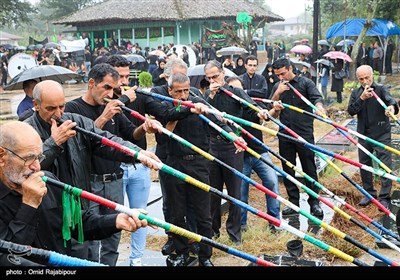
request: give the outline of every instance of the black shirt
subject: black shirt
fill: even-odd
[[[137,128],[134,124],[128,120],[124,114],[116,114],[111,120],[106,123],[102,129],[111,132],[111,133],[136,144],[137,141],[133,138],[133,131]],[[87,117],[93,120],[95,120],[101,115],[104,110],[105,106],[101,105],[97,106],[93,106],[83,101],[82,96],[66,103],[65,112],[70,112],[79,114]],[[103,159],[96,156],[92,157],[93,174],[104,174],[117,173],[121,172],[120,166],[121,162],[117,161]]]
[[[59,253],[77,257],[82,257],[80,252],[71,252],[70,240],[65,248],[62,233],[63,216],[62,197],[62,190],[57,187],[47,184],[47,193],[43,198],[42,202],[37,209],[23,203],[21,194],[12,190],[0,182],[0,239],[24,245],[30,245],[34,247],[54,251]],[[118,231],[115,226],[116,214],[104,215],[100,216],[88,211],[82,210],[82,216],[84,235],[85,240],[95,240],[105,238]],[[54,175],[46,171],[45,175],[50,178],[57,179]],[[77,232],[73,231],[73,236],[77,237]]]
[[[314,119],[309,116],[297,112],[293,110],[288,109],[280,110],[280,122],[288,127],[304,138],[307,139],[313,139],[313,123]],[[316,87],[313,81],[307,78],[295,76],[289,83],[298,91],[308,100],[314,105],[319,102],[323,103],[322,102],[322,96]],[[312,108],[304,102],[301,98],[297,96],[291,88],[280,95],[280,99],[284,103],[300,108],[311,113],[312,113]],[[272,90],[270,97],[270,100],[275,92],[279,84],[277,83]],[[284,128],[280,128],[281,132],[285,133]]]
[[[236,117],[243,118],[243,111],[245,111],[249,114],[249,118],[254,122],[259,123],[259,119],[257,115],[259,113],[246,106],[242,107],[241,103],[233,98],[222,92],[219,89],[217,93],[212,100],[209,96],[207,99],[207,102],[218,110],[220,111]],[[242,89],[230,86],[226,84],[222,87],[248,102],[256,106],[257,105]],[[211,137],[215,137],[219,134],[216,130],[212,129],[210,133]],[[230,128],[234,131],[236,131],[236,128],[232,127]],[[208,95],[210,92],[208,89],[207,91]]]

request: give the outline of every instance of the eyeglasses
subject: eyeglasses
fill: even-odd
[[[214,80],[218,78],[220,76],[221,72],[219,72],[219,73],[211,77],[205,77],[206,81],[210,81],[211,79]]]
[[[44,154],[40,154],[36,156],[34,155],[28,156],[27,158],[23,158],[13,151],[5,147],[1,147],[3,148],[11,153],[17,157],[24,161],[24,165],[27,166],[29,166],[34,163],[33,162],[37,160],[38,160],[40,164],[46,157]]]

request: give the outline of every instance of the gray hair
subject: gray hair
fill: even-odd
[[[178,83],[180,84],[188,82],[190,83],[190,80],[188,76],[181,73],[176,73],[169,76],[168,81],[168,87],[171,89],[174,83]]]
[[[174,68],[184,68],[187,72],[188,67],[186,63],[180,58],[174,58],[170,60],[165,64],[164,71],[164,75],[168,77],[171,76],[172,72]]]
[[[359,66],[356,70],[356,75],[358,79],[358,73],[363,69],[367,69],[370,75],[373,75],[374,71],[372,67],[369,65],[363,65]]]
[[[30,125],[27,123],[19,121],[10,121],[0,126],[0,146],[3,147],[9,148],[17,146],[23,139],[18,139],[19,135],[14,132],[17,131],[30,131],[37,134],[36,130]]]
[[[204,71],[205,71],[214,67],[218,67],[216,68],[220,71],[223,71],[224,70],[222,64],[216,60],[211,60],[207,62],[204,67]]]
[[[18,144],[14,136],[14,132],[13,134],[11,130],[5,129],[4,130],[3,126],[0,126],[0,146],[5,147],[13,147],[17,145]]]
[[[64,91],[64,90],[61,84],[55,81],[49,80],[44,81],[40,82],[34,87],[33,92],[33,99],[40,105],[41,103],[43,90],[46,83],[53,83],[53,85],[57,86],[63,93]]]

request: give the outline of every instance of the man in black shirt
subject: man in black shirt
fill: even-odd
[[[188,68],[185,62],[179,58],[171,58],[166,64],[164,70],[165,77],[166,81],[172,74],[181,73],[187,75],[187,70]],[[162,208],[165,221],[170,222],[172,218],[168,206],[170,204],[168,201],[168,194],[166,191],[166,172],[159,172],[159,180],[163,198],[163,204]],[[166,162],[167,154],[167,148],[168,136],[161,134],[155,134],[157,145],[155,154],[159,157],[162,162]],[[163,105],[156,110],[150,109],[160,106],[161,102],[150,97],[151,102],[146,102],[146,112],[154,116],[165,125],[164,120],[165,113],[163,113],[165,106]],[[168,89],[168,84],[152,87],[151,92],[170,97]],[[175,249],[172,238],[168,238],[168,242],[163,246],[161,251],[163,255],[170,255]],[[195,219],[189,219],[189,230],[195,232],[196,232],[196,224],[191,222]],[[196,88],[190,86],[190,91],[202,98],[201,92]],[[194,214],[190,204],[187,210],[189,216]]]
[[[391,134],[390,113],[396,114],[400,111],[396,101],[385,86],[378,84],[373,81],[373,69],[368,65],[363,65],[357,68],[356,74],[357,78],[361,85],[359,88],[353,90],[351,94],[348,106],[348,111],[351,116],[357,115],[357,132],[386,145],[391,146]],[[358,139],[360,144],[372,153],[376,151],[376,156],[386,165],[391,169],[392,163],[392,153],[381,147],[378,147],[362,139]],[[381,179],[381,188],[378,196],[381,204],[388,208],[391,194],[392,180],[382,177]],[[373,197],[377,198],[377,192],[374,188],[373,183],[373,177],[372,173],[361,169],[361,177],[364,189]],[[359,162],[372,167],[372,160],[364,151],[359,150]],[[386,110],[373,96],[372,89],[387,106]],[[371,203],[370,198],[364,197],[359,203],[360,206],[365,206]]]
[[[119,88],[118,80],[119,76],[118,72],[110,65],[105,63],[95,64],[89,73],[88,90],[83,96],[70,101],[66,105],[66,111],[80,114],[89,118],[95,122],[96,127],[106,130],[124,139],[135,143],[143,137],[146,132],[154,132],[153,127],[153,121],[149,120],[137,127],[123,114],[121,108],[122,102],[118,100],[112,100],[106,104],[104,98],[112,98],[114,88]],[[91,175],[91,183],[93,192],[103,197],[122,204],[124,203],[123,192],[121,161],[111,160],[101,160],[96,157],[92,157],[92,163],[93,169]],[[115,265],[118,258],[118,247],[120,239],[120,232],[114,236],[101,241],[101,248],[99,257],[99,247],[100,245],[98,241],[91,242],[89,251],[91,260],[111,265]],[[97,213],[109,213],[110,209],[102,207],[95,203],[91,203],[90,208]],[[111,174],[112,178],[104,180],[106,174]]]
[[[173,224],[190,230],[188,226],[189,223],[195,223],[199,234],[208,238],[212,238],[212,223],[210,209],[210,193],[205,191],[171,175],[166,175],[166,189],[168,197],[168,209],[170,209]],[[209,151],[209,127],[207,123],[201,120],[198,116],[190,113],[195,109],[181,108],[181,114],[176,114],[176,107],[171,103],[165,101],[165,106],[170,108],[168,112],[165,116],[166,128],[204,151]],[[181,144],[177,144],[175,140],[168,138],[167,145],[167,155],[166,164],[206,184],[209,184],[209,160],[193,151],[193,150]],[[208,108],[201,97],[189,95],[190,85],[190,80],[185,74],[177,73],[169,77],[169,93],[172,98],[187,101],[192,101],[199,109],[194,113],[201,113]],[[188,239],[173,233],[172,238],[174,246],[178,255],[174,263],[180,266],[187,266],[189,247]],[[198,254],[200,266],[213,266],[211,259],[212,249],[209,245],[201,244]],[[212,114],[210,117],[215,122],[231,131],[229,127],[217,120]],[[193,208],[195,215],[188,215],[187,211],[189,203]]]
[[[299,97],[295,93],[286,83],[290,83],[297,91],[318,108],[317,114],[322,116],[326,114],[322,104],[323,101],[322,96],[312,80],[304,77],[296,76],[293,72],[293,67],[288,59],[282,58],[273,63],[273,68],[275,73],[281,81],[273,87],[270,98],[275,101],[280,100],[284,103],[298,107],[308,112],[312,112],[312,108],[308,105]],[[304,114],[299,113],[289,109],[283,110],[283,106],[276,102],[272,111],[273,118],[279,116],[280,122],[295,132],[303,138],[309,143],[314,144],[313,125],[313,118]],[[318,180],[317,176],[316,165],[313,152],[302,144],[298,143],[279,137],[279,154],[294,165],[296,162],[296,154],[299,157],[303,171],[315,180]],[[299,188],[293,183],[284,177],[284,183],[289,197],[289,201],[298,206],[299,206]],[[319,204],[319,200],[309,195],[308,201],[310,208],[311,214],[315,216],[323,216],[323,212]],[[295,176],[295,171],[282,162],[283,170],[293,177]],[[282,212],[283,216],[296,213],[291,207],[285,207]],[[319,188],[307,181],[306,186],[318,194]],[[280,132],[285,133],[284,129],[280,128]]]
[[[231,92],[235,95],[256,106],[256,104],[242,89],[229,86],[225,80],[225,73],[220,62],[211,59],[204,67],[206,79],[210,82],[207,101],[218,110],[243,119],[243,111],[247,112],[252,122],[260,123],[260,119],[264,119],[264,115],[262,112],[258,113],[248,107],[242,107],[241,103],[237,101],[233,98],[222,92],[222,88]],[[237,170],[243,170],[243,149],[235,143],[228,142],[215,130],[210,130],[210,153],[224,162]],[[240,200],[241,192],[241,179],[215,162],[210,162],[210,184],[221,192],[225,183],[229,195]],[[226,224],[226,229],[230,239],[237,245],[241,244],[241,210],[239,206],[230,204],[228,218]],[[211,213],[213,220],[213,231],[216,236],[220,235],[221,221],[221,197],[211,197]],[[247,143],[240,136],[239,141],[245,144]],[[231,129],[235,132],[235,127]]]
[[[253,56],[248,56],[245,60],[246,73],[239,76],[243,81],[244,91],[251,97],[255,97],[267,99],[268,86],[265,77],[261,75],[256,73],[258,65],[258,61],[257,57]]]

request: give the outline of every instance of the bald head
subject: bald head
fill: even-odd
[[[373,82],[373,70],[371,66],[367,65],[362,65],[358,67],[356,71],[356,76],[358,80],[362,85],[363,87],[368,86],[372,86]]]
[[[0,146],[16,148],[23,146],[25,143],[30,144],[42,144],[41,139],[39,135],[33,127],[26,123],[18,121],[12,121],[4,124],[0,126]]]
[[[50,94],[55,94],[60,95],[61,93],[64,98],[64,94],[63,87],[58,82],[51,80],[45,80],[36,84],[36,85],[33,91],[33,97],[40,105],[40,103],[44,97],[45,98]]]
[[[58,82],[50,80],[46,80],[38,83],[35,87],[33,92],[34,106],[40,117],[46,122],[51,124],[51,118],[60,119],[64,113],[65,105],[65,97],[63,87]]]
[[[368,75],[373,75],[373,70],[371,66],[367,65],[362,65],[358,67],[356,71],[356,76],[358,77],[361,72],[364,75],[370,74]]]

